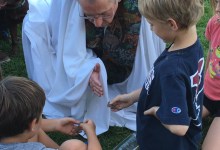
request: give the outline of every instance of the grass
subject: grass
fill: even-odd
[[[103,150],[110,150],[112,149],[131,133],[131,131],[125,128],[119,127],[110,127],[109,131],[98,136],[98,137],[103,148]],[[21,76],[27,77],[27,76],[24,59],[22,51],[22,47],[20,44],[20,52],[17,56],[11,57],[11,61],[2,65],[3,73],[4,76],[10,75]],[[205,0],[205,13],[204,15],[197,25],[198,35],[202,43],[204,50],[205,56],[206,56],[209,45],[204,36],[205,28],[208,20],[212,15],[212,11],[209,4],[208,0]],[[48,133],[50,137],[54,139],[59,144],[68,139],[74,138],[74,137],[63,135],[59,133]],[[9,53],[10,48],[10,42],[0,40],[0,50],[4,52]],[[205,136],[210,124],[212,120],[212,118],[208,118],[203,121],[203,136]],[[79,138],[81,137],[76,137]]]

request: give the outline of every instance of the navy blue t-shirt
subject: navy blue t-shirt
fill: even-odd
[[[201,139],[202,121],[201,112],[202,114],[203,88],[203,71],[204,63],[203,50],[199,40],[197,40],[194,44],[189,47],[175,51],[169,52],[167,47],[155,62],[146,81],[145,82],[141,92],[138,104],[137,119],[137,141],[141,149],[148,150],[197,150]],[[161,123],[169,125],[187,125],[189,128],[185,136],[178,136],[172,133],[161,124]],[[151,115],[144,115],[143,112],[154,106],[160,106],[156,114],[158,119]]]

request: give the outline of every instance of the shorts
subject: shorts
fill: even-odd
[[[203,104],[204,106],[210,113],[212,115],[215,117],[220,117],[220,100],[216,101],[210,99],[204,94]]]

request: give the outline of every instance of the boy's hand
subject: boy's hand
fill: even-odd
[[[109,102],[107,106],[110,107],[113,112],[119,111],[120,110],[124,108],[126,108],[130,106],[134,103],[134,101],[130,95],[128,94],[121,94],[123,95],[119,95],[114,98],[111,102]]]
[[[80,127],[79,126],[75,126],[74,124],[78,124],[81,122],[72,118],[59,118],[61,119],[57,119],[55,127],[55,130],[68,135],[76,135],[82,130],[78,128]]]
[[[91,120],[86,120],[85,122],[81,123],[80,122],[80,126],[82,129],[83,130],[87,133],[85,134],[88,134],[88,132],[94,132],[95,134],[96,127],[93,121]]]
[[[158,106],[153,106],[155,107],[152,107],[149,109],[145,111],[144,110],[144,115],[152,115],[156,117],[157,119],[156,113],[159,108]]]
[[[100,97],[101,96],[103,95],[103,88],[100,81],[100,64],[97,63],[94,68],[89,80],[89,84],[92,90],[96,95]]]

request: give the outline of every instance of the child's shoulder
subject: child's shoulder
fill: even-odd
[[[217,15],[212,16],[209,20],[208,23],[208,25],[214,24],[212,25],[217,24],[215,23],[219,20],[219,16]]]
[[[193,44],[181,49],[174,51],[170,52],[166,51],[165,52],[167,56],[166,62],[162,68],[168,67],[167,68],[167,70],[174,70],[174,72],[175,72],[181,68],[184,68],[186,65],[187,64],[191,66],[192,64],[192,66],[197,62],[204,57],[203,50],[200,40],[197,37],[197,40]],[[187,63],[189,62],[194,62],[192,63]]]
[[[41,144],[43,143],[35,142],[28,142],[26,143],[12,143],[6,144],[0,143],[0,149],[9,150],[22,150],[20,149],[25,150],[31,150],[29,149],[34,150],[56,150],[51,148],[46,148],[45,145]]]

